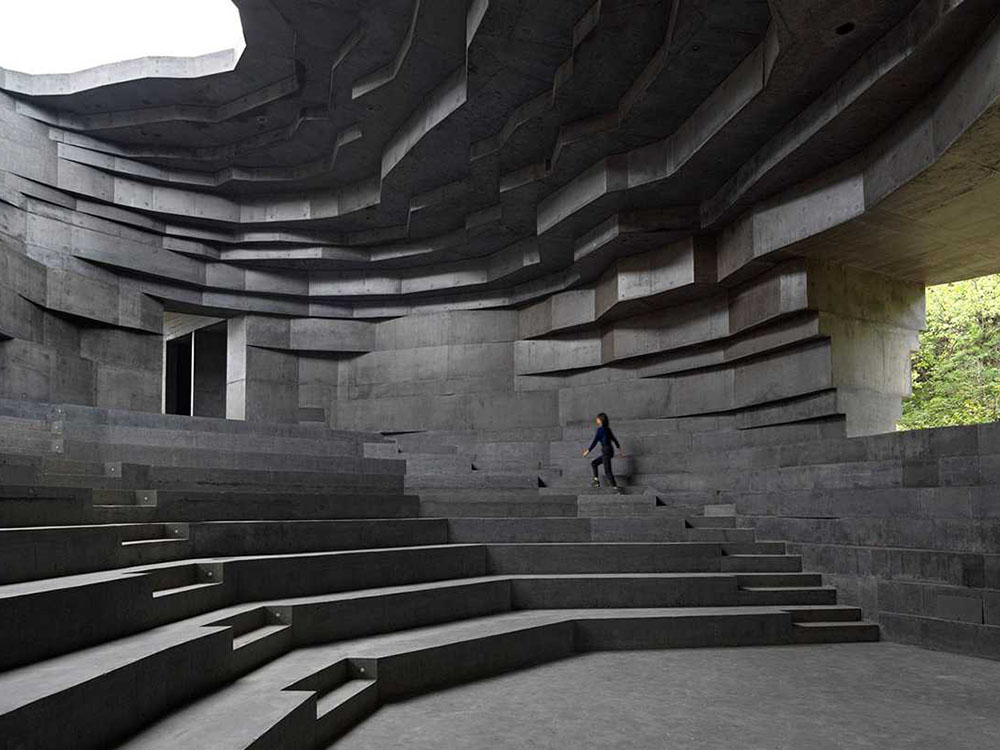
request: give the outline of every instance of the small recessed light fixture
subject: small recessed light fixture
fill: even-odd
[[[850,34],[856,29],[856,25],[853,21],[849,21],[839,26],[834,30],[837,35],[844,36]]]

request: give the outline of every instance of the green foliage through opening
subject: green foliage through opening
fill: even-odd
[[[900,429],[915,429],[1000,421],[1000,274],[927,288],[927,328],[920,336],[920,347],[913,359],[913,396],[904,405]]]

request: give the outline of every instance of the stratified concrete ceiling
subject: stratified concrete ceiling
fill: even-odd
[[[167,254],[150,266],[93,249],[85,258],[128,274],[198,285],[191,263],[259,271],[257,291],[365,308],[413,300],[470,306],[516,305],[559,290],[592,283],[619,260],[696,234],[713,235],[768,199],[862,153],[939,85],[1000,11],[994,0],[935,2],[907,0],[440,0],[238,0],[249,46],[237,65],[223,57],[127,63],[66,76],[32,76],[0,71],[0,88],[18,99],[20,113],[46,125],[59,150],[55,188],[77,199],[77,212],[162,235]],[[955,263],[932,273],[931,261],[909,275],[931,281],[960,274]],[[866,253],[856,250],[843,256],[863,266]],[[717,282],[732,271],[720,260]]]

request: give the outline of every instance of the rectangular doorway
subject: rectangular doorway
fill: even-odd
[[[165,383],[165,413],[170,414],[190,416],[192,412],[192,403],[193,353],[192,348],[193,334],[189,333],[166,342]]]

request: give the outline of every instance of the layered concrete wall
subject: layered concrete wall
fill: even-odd
[[[88,299],[82,304],[118,308],[121,300],[116,280],[103,284],[88,284],[85,277],[70,279],[70,274],[59,271],[50,277],[50,269],[27,256],[8,238],[0,237],[0,259],[4,272],[0,276],[0,329],[0,393],[3,397],[52,402],[64,402],[149,411],[160,410],[162,370],[161,338],[152,330],[141,328],[156,321],[158,305],[150,299],[133,298],[146,321],[131,319],[137,326],[125,328],[84,316],[79,303],[65,304],[57,298],[81,294]],[[67,292],[78,282],[87,289]],[[48,293],[55,286],[56,294]]]
[[[673,417],[752,409],[773,402],[798,399],[824,391],[836,391],[839,408],[848,414],[851,435],[890,429],[898,418],[902,398],[909,394],[909,357],[917,342],[916,333],[923,325],[923,287],[854,269],[792,259],[738,287],[717,289],[709,298],[594,325],[589,300],[577,292],[553,296],[549,301],[520,311],[521,331],[537,337],[518,343],[515,365],[519,387],[525,390],[559,390],[561,424],[586,420],[603,408],[625,418]],[[780,408],[771,416],[775,422],[800,420],[806,416],[791,404],[782,418]],[[818,411],[808,416],[819,418],[828,414]]]
[[[392,430],[565,424],[587,418],[598,403],[625,416],[668,416],[754,409],[831,389],[853,435],[889,428],[908,389],[904,364],[920,326],[919,285],[1000,268],[981,220],[973,234],[960,218],[987,199],[989,179],[966,192],[949,163],[972,175],[993,138],[990,113],[1000,95],[991,66],[1000,37],[994,4],[980,0],[860,4],[803,14],[787,3],[651,4],[639,24],[625,7],[582,2],[529,10],[518,27],[508,24],[503,2],[317,11],[319,17],[280,16],[264,3],[243,10],[249,49],[236,69],[222,68],[202,90],[191,78],[138,80],[141,63],[58,80],[4,73],[0,90],[0,229],[5,259],[6,395],[156,410],[157,344],[163,309],[229,319],[226,414],[238,419],[323,422]],[[294,39],[324,26],[363,31],[305,47]],[[933,209],[933,231],[914,231],[908,222],[920,204]],[[572,105],[590,96],[601,115],[583,116]],[[538,29],[548,44],[525,46],[524,29]],[[854,31],[835,35],[849,9]],[[317,159],[315,143],[333,149]]]
[[[776,423],[848,413],[848,433],[862,434],[892,429],[909,388],[909,360],[923,322],[923,288],[916,283],[895,281],[878,274],[802,260],[791,260],[737,288],[717,290],[709,303],[702,299],[657,311],[605,321],[594,313],[596,290],[565,293],[519,311],[470,311],[412,315],[379,323],[244,316],[230,319],[229,406],[232,418],[279,421],[325,421],[337,427],[398,432],[421,430],[500,430],[559,426],[588,420],[601,409],[623,418],[661,418],[749,410],[777,402],[769,420]],[[798,401],[827,391],[837,398],[804,414]]]
[[[143,78],[141,62],[53,80],[5,72],[0,81],[0,235],[4,257],[5,395],[155,410],[163,309],[229,319],[225,414],[238,420],[315,421],[388,430],[556,425],[587,419],[597,404],[625,416],[661,417],[754,409],[775,402],[774,422],[804,416],[785,404],[830,390],[853,435],[890,427],[908,390],[905,362],[921,323],[919,286],[1000,267],[981,220],[972,234],[960,218],[988,197],[988,178],[966,192],[949,163],[972,176],[994,136],[989,114],[1000,96],[993,72],[1000,31],[991,2],[861,4],[802,13],[791,3],[654,3],[641,11],[581,1],[531,9],[513,26],[503,3],[443,3],[316,11],[317,16],[279,15],[266,2],[242,9],[249,47],[237,68],[222,66],[201,89],[196,79]],[[920,204],[932,209],[934,231],[914,231],[907,222]],[[296,43],[321,27],[337,30],[321,44]],[[527,28],[544,36],[546,45],[527,44]],[[583,115],[573,103],[587,100],[599,114]]]
[[[709,469],[696,456],[686,463],[686,470],[710,472],[717,478],[736,471],[748,479],[744,486],[720,492],[713,501],[734,503],[744,524],[755,527],[760,539],[785,539],[809,569],[823,572],[846,600],[862,607],[868,617],[880,623],[887,639],[1000,659],[1000,545],[997,492],[1000,481],[1000,425],[990,424],[740,450],[721,458]]]

